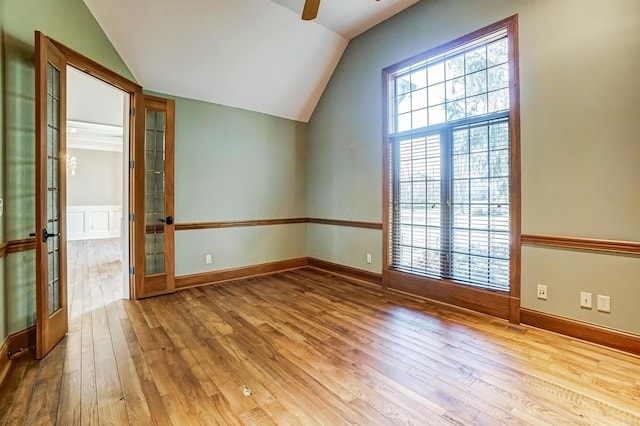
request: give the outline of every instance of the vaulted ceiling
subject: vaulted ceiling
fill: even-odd
[[[350,39],[420,0],[321,0],[319,16],[315,21],[301,21],[300,14],[305,0],[108,0],[83,0],[86,4],[134,76],[145,89],[259,112],[304,122],[308,121]]]

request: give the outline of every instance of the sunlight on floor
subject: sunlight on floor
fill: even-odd
[[[122,299],[122,278],[121,247],[119,238],[69,241],[67,258],[68,268],[68,281],[70,313],[70,320],[100,306],[104,306]],[[77,300],[85,300],[80,307],[73,302]]]

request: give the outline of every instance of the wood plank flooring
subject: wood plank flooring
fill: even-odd
[[[311,268],[181,291],[175,294],[139,301],[120,301],[120,267],[117,240],[70,242],[70,328],[68,336],[42,362],[25,355],[17,360],[1,392],[0,424],[118,425],[279,424],[289,425],[340,424],[494,425],[498,424],[569,425],[640,425],[640,358],[528,327],[510,329],[506,323],[490,317],[359,284]]]

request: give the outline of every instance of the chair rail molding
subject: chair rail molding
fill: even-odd
[[[522,234],[520,243],[524,246],[539,246],[563,249],[569,249],[598,252],[608,254],[629,255],[640,256],[640,242],[586,238],[550,235]]]

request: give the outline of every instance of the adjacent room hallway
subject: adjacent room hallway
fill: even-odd
[[[29,354],[19,357],[1,393],[0,424],[142,424],[381,424],[402,423],[425,424],[639,424],[640,358],[528,327],[514,327],[491,317],[357,284],[321,271],[305,269],[180,291],[174,294],[138,301],[122,300],[119,293],[121,278],[119,239],[69,242],[70,327],[68,336],[40,363]]]

